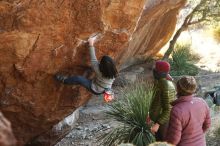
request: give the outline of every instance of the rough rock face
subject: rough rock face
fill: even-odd
[[[88,101],[90,94],[84,89],[78,86],[64,86],[54,81],[53,76],[55,73],[60,72],[75,75],[82,75],[89,65],[89,59],[88,50],[85,46],[85,40],[94,33],[100,33],[101,36],[96,44],[98,58],[105,54],[110,55],[115,59],[118,65],[125,63],[132,57],[147,56],[154,55],[168,41],[172,34],[176,23],[176,17],[180,8],[184,6],[185,0],[1,0],[0,3],[0,99],[0,108],[12,124],[14,132],[20,146],[28,142],[37,141],[37,136],[41,136],[51,130],[52,126],[71,113],[78,107]],[[44,143],[49,138],[45,136]],[[50,142],[45,145],[51,145],[54,143]]]
[[[10,122],[3,116],[1,112],[0,113],[0,145],[3,146],[14,146],[16,145],[16,141],[14,135],[13,135]]]

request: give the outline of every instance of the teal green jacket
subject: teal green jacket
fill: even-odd
[[[175,100],[176,94],[175,86],[174,86],[173,82],[168,80],[164,78],[162,78],[160,79],[155,81],[155,95],[152,101],[150,109],[150,117],[154,122],[159,124],[162,125],[168,123],[170,117],[171,105],[170,103]]]

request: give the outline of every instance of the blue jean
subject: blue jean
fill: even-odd
[[[98,93],[94,92],[91,88],[92,81],[82,76],[70,76],[72,77],[68,77],[68,78],[64,80],[64,84],[73,85],[80,85],[84,87],[89,91],[94,94],[98,95],[101,93]]]

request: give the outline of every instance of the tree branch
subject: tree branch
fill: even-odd
[[[188,25],[192,25],[200,23],[206,21],[210,21],[207,19],[199,19],[199,20],[188,23]]]

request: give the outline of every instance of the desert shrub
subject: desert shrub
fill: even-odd
[[[190,44],[178,44],[177,43],[176,48],[171,55],[172,57],[173,58],[169,59],[169,62],[171,66],[171,69],[170,74],[173,76],[187,75],[191,75],[194,76],[198,74],[199,70],[199,68],[194,64],[196,63],[200,60],[200,56],[192,52],[191,49]]]
[[[146,125],[146,118],[147,118],[151,102],[151,100],[154,94],[154,90],[152,85],[148,83],[140,82],[131,85],[125,89],[123,89],[122,88],[120,97],[116,99],[113,103],[108,104],[109,110],[105,112],[109,116],[120,123],[118,127],[113,129],[108,133],[103,135],[101,138],[101,145],[109,146],[121,144],[119,143],[131,143],[138,146],[145,146],[151,143],[155,140],[154,136],[151,134],[150,129],[150,125]]]

